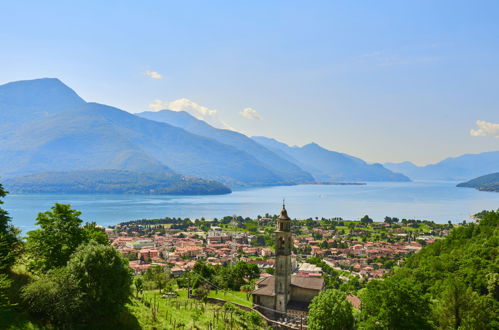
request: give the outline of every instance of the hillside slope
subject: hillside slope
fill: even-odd
[[[5,187],[12,193],[111,193],[160,194],[193,195],[221,194],[231,193],[230,189],[218,182],[184,177],[175,174],[135,172],[122,170],[95,170],[91,171],[47,172],[33,174],[7,179],[4,183]]]
[[[494,173],[486,175],[458,184],[457,187],[466,187],[475,188],[481,191],[490,191],[499,192],[499,171],[498,173]]]
[[[203,121],[195,118],[186,112],[183,111],[179,112],[168,110],[164,110],[157,112],[143,112],[136,115],[149,119],[167,123],[174,126],[182,128],[192,133],[213,139],[217,141],[231,146],[244,151],[252,156],[262,163],[273,172],[282,177],[284,181],[291,183],[300,183],[314,181],[313,177],[295,164],[283,158],[241,133],[229,130],[215,128]]]
[[[193,134],[185,130],[171,125],[142,118],[116,108],[95,103],[87,103],[59,80],[46,78],[29,81],[14,82],[0,86],[0,106],[2,113],[0,124],[0,176],[15,176],[40,172],[111,169],[146,172],[174,173],[223,182],[230,185],[273,185],[290,183],[250,154],[212,139]]]

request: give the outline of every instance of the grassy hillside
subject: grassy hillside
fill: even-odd
[[[128,306],[129,309],[136,318],[141,329],[173,329],[174,327],[186,329],[209,329],[211,325],[211,329],[266,329],[260,318],[253,313],[247,312],[231,305],[222,306],[206,303],[192,299],[188,299],[186,290],[177,290],[178,297],[163,299],[158,291],[146,291],[138,298],[134,298]]]

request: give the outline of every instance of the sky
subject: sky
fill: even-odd
[[[294,1],[290,0],[218,1],[4,1],[0,0],[0,84],[12,81],[45,77],[58,77],[86,100],[111,105],[130,112],[155,111],[165,108],[185,110],[217,127],[232,129],[248,134],[272,137],[291,145],[303,145],[313,141],[329,149],[350,154],[371,162],[388,162],[409,161],[422,165],[463,154],[499,150],[499,1]]]

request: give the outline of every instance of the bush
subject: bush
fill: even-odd
[[[22,291],[22,301],[29,313],[43,321],[60,328],[90,325],[103,319],[112,319],[122,311],[131,294],[131,273],[126,262],[113,247],[92,243],[79,247],[69,261],[67,266],[52,271],[26,286]]]
[[[81,293],[74,282],[65,269],[60,269],[29,284],[22,289],[21,298],[25,307],[30,314],[43,321],[48,322],[55,326],[64,328],[69,326],[76,321],[80,310],[82,306]]]

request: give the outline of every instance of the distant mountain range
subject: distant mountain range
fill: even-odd
[[[119,109],[95,103],[87,103],[80,98],[70,89],[57,79],[38,79],[38,80],[15,82],[0,86],[0,106],[2,113],[0,124],[0,176],[11,176],[42,172],[113,169],[146,172],[178,173],[184,175],[218,181],[232,185],[254,185],[283,184],[284,180],[250,155],[236,148],[188,132],[180,128],[167,124],[141,118]],[[59,103],[62,99],[64,106]]]
[[[328,150],[315,143],[311,143],[301,147],[291,147],[274,139],[263,137],[253,137],[254,140],[280,155],[282,157],[297,164],[304,169],[313,175],[316,180],[325,182],[338,181],[410,181],[404,174],[395,173],[385,168],[380,164],[369,164],[358,158],[345,154]]]
[[[65,178],[78,173],[87,172],[88,183],[106,170],[118,171],[113,177],[118,178],[128,171],[137,178],[146,173],[167,176],[172,180],[204,187],[204,193],[208,193],[206,186],[213,185],[213,192],[220,188],[219,183],[232,187],[243,186],[283,185],[304,183],[327,182],[407,181],[408,177],[418,179],[429,175],[412,175],[422,169],[410,164],[369,164],[359,158],[326,149],[314,143],[300,147],[290,146],[270,138],[262,137],[249,137],[237,132],[215,128],[185,112],[165,110],[157,112],[145,112],[135,115],[110,106],[85,101],[58,79],[45,78],[33,80],[13,82],[0,86],[0,176],[6,178],[25,176],[17,181],[29,186],[27,178],[33,179],[33,186],[49,177],[55,179],[55,173],[64,173]],[[495,162],[492,156],[486,156],[489,160],[476,163],[474,159],[452,171],[444,168],[431,179],[447,179],[453,171],[453,178],[470,179],[475,172],[483,172],[487,167],[481,163],[498,164],[499,157],[496,153]],[[150,182],[142,176],[137,182]],[[135,183],[129,182],[123,186],[133,187]]]
[[[479,177],[457,185],[457,187],[468,187],[477,189],[481,191],[488,191],[499,192],[499,172],[498,172]]]
[[[437,180],[458,181],[469,180],[476,177],[499,171],[499,151],[492,151],[476,154],[467,154],[456,157],[446,159],[437,163],[424,166],[417,166],[410,162],[394,163],[385,163],[384,166],[389,169],[396,172],[402,173],[414,180]]]
[[[167,123],[184,129],[192,133],[207,137],[243,150],[265,164],[275,172],[284,177],[289,177],[288,181],[309,182],[315,181],[326,182],[335,181],[339,182],[350,181],[410,181],[404,175],[391,172],[379,164],[370,165],[358,158],[325,149],[314,143],[301,147],[290,147],[273,139],[262,137],[256,137],[250,138],[240,133],[228,130],[214,128],[203,121],[195,118],[186,112],[179,112],[168,110],[164,110],[156,112],[143,112],[136,115],[146,118]]]
[[[169,110],[165,110],[157,112],[143,112],[136,115],[152,120],[167,123],[173,126],[179,127],[191,133],[215,140],[226,145],[242,150],[264,165],[268,169],[277,175],[282,178],[283,183],[295,184],[296,183],[311,182],[315,180],[311,175],[295,164],[285,159],[274,153],[245,135],[234,131],[223,129],[218,129],[211,126],[204,121],[195,118],[186,112],[177,112]]]

